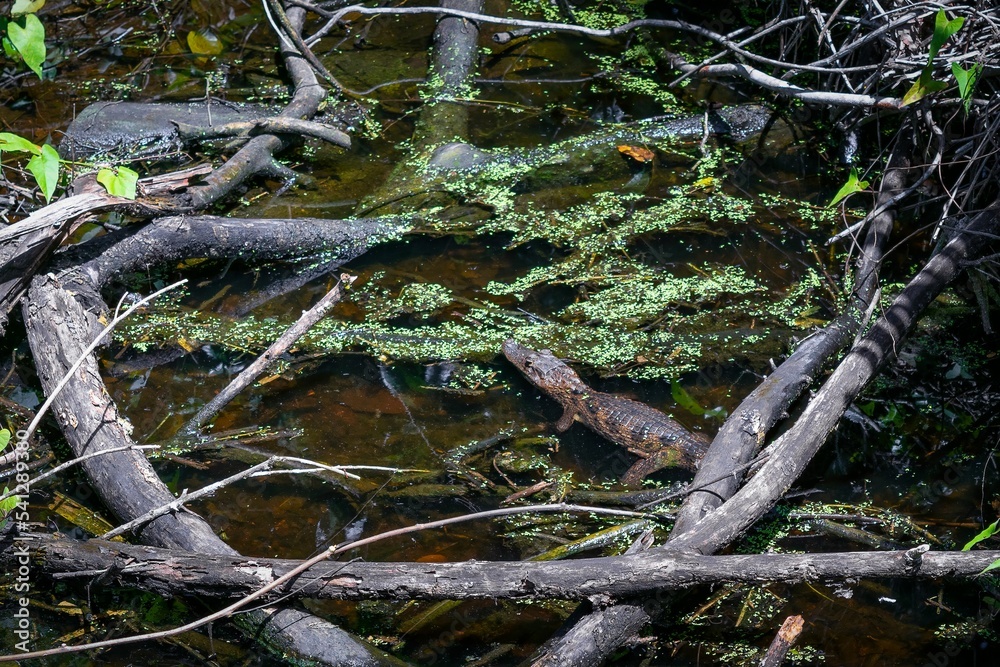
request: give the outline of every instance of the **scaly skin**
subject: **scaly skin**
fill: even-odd
[[[639,402],[592,390],[579,377],[571,368],[547,350],[537,351],[525,347],[512,340],[507,340],[503,345],[504,354],[532,383],[561,404],[564,408],[564,413],[555,426],[560,431],[566,431],[576,419],[596,432],[641,458],[621,477],[625,484],[637,484],[646,476],[665,467],[678,466],[691,470],[696,469],[708,446],[708,440],[702,434],[693,434],[661,412]]]

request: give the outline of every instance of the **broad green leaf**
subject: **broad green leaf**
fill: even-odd
[[[104,168],[99,170],[97,176],[97,181],[105,187],[109,194],[133,200],[136,198],[136,186],[138,178],[137,172],[126,167],[122,166],[115,170]]]
[[[935,18],[935,27],[929,48],[929,56],[928,65],[936,57],[940,49],[949,38],[961,29],[965,21],[964,17],[958,17],[950,21],[948,20],[944,10],[939,10]]]
[[[4,132],[0,134],[0,152],[6,151],[11,152],[28,152],[37,155],[41,153],[41,148],[37,145],[17,135],[10,133]]]
[[[41,147],[40,154],[33,156],[26,165],[27,170],[33,175],[48,203],[57,186],[60,166],[60,159],[56,150],[51,146],[47,144]]]
[[[943,90],[947,88],[948,84],[933,79],[931,68],[929,67],[924,69],[919,78],[905,95],[902,100],[903,107],[918,101],[929,94]]]
[[[960,96],[963,101],[966,112],[968,112],[971,104],[972,94],[978,79],[981,74],[983,69],[981,64],[974,64],[969,69],[965,69],[958,63],[952,63],[951,68],[956,80]]]
[[[6,448],[10,441],[11,437],[11,433],[8,429],[0,430],[0,451],[2,451]]]
[[[193,54],[202,55],[218,55],[222,53],[224,49],[223,44],[215,34],[207,30],[193,31],[189,32],[187,36],[187,43]]]
[[[971,550],[972,547],[989,538],[996,532],[1000,523],[1000,519],[999,519],[988,526],[965,545],[962,549],[963,552]]]
[[[6,35],[6,23],[3,28],[4,34],[1,41],[3,47],[4,53],[8,58],[15,59],[19,57],[19,55],[16,49]]]
[[[7,28],[7,36],[27,66],[41,78],[42,74],[42,65],[46,57],[45,34],[44,27],[35,14],[28,14],[17,20],[9,22]]]
[[[15,0],[14,4],[11,10],[11,14],[14,16],[18,16],[24,14],[34,13],[41,9],[45,5],[45,0]]]
[[[856,167],[852,168],[848,180],[838,191],[827,207],[832,207],[847,197],[868,187],[869,181],[859,181]]]

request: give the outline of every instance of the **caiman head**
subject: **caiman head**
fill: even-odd
[[[521,371],[533,384],[546,391],[558,394],[563,393],[583,393],[588,388],[579,377],[569,366],[559,359],[549,350],[536,351],[521,345],[512,339],[507,339],[502,346],[503,352],[507,359]]]

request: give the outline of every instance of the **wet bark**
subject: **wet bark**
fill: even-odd
[[[413,140],[415,154],[427,153],[445,141],[460,142],[474,152],[466,143],[469,135],[467,105],[455,99],[467,94],[472,84],[478,52],[479,28],[470,21],[456,17],[443,17],[439,22],[434,34],[434,53],[427,79],[440,81],[440,87],[433,92],[434,98],[422,107],[415,128]],[[367,215],[377,212],[412,210],[433,204],[436,200],[436,192],[439,188],[421,176],[418,164],[406,159],[398,164],[386,182],[359,204],[355,215]],[[479,12],[482,8],[482,0],[441,0],[441,6]]]
[[[150,267],[164,261],[199,256],[245,256],[249,258],[270,259],[324,252],[331,266],[361,253],[382,225],[373,221],[359,221],[355,226],[312,220],[299,227],[299,221],[198,218],[170,218],[136,232],[123,232],[124,237],[89,262],[34,279],[24,307],[26,328],[42,387],[48,394],[101,329],[97,317],[106,310],[99,289],[120,272]],[[394,659],[363,643],[333,625],[296,609],[262,609],[240,617],[238,621],[278,651],[295,653],[303,660],[335,665],[376,665],[396,663]],[[96,358],[91,354],[53,403],[53,413],[76,456],[133,444],[130,425],[120,416],[103,383]],[[121,520],[126,522],[174,499],[145,458],[140,453],[128,450],[86,460],[82,465],[104,503]],[[203,554],[238,555],[214,534],[210,526],[191,512],[158,517],[137,531],[137,537],[148,544],[179,548]]]
[[[931,258],[886,311],[840,363],[790,430],[778,438],[768,449],[770,457],[757,474],[726,503],[700,521],[689,531],[670,541],[669,548],[690,549],[703,553],[710,553],[728,544],[768,511],[799,477],[851,403],[887,362],[895,358],[900,346],[930,302],[963,270],[967,262],[975,259],[1000,231],[1000,202],[996,202],[978,215],[948,243],[940,253]]]
[[[469,136],[469,111],[466,103],[456,100],[469,95],[478,57],[479,30],[477,25],[469,20],[452,16],[446,16],[440,19],[434,34],[434,51],[430,79],[437,77],[440,81],[440,87],[435,93],[436,98],[423,107],[415,132],[414,138],[420,146],[432,146],[449,141],[465,141]],[[482,11],[483,0],[441,0],[440,7],[478,13]]]
[[[648,602],[656,604],[655,592],[724,582],[758,584],[770,582],[842,582],[848,578],[890,578],[927,579],[974,576],[1000,556],[999,551],[934,552],[918,547],[904,551],[803,554],[767,554],[710,556],[675,553],[655,549],[624,556],[556,561],[421,563],[399,562],[325,562],[274,591],[269,599],[285,595],[322,599],[460,600],[473,599],[555,599],[588,600],[600,605],[610,597],[649,595]],[[229,553],[198,554],[95,539],[83,542],[38,535],[27,544],[42,573],[62,581],[108,575],[120,583],[166,596],[189,595],[226,599],[239,598],[262,587],[301,564],[298,560],[251,558]],[[610,629],[617,624],[596,626],[581,615],[582,628],[604,627],[599,635],[628,637]],[[610,609],[630,625],[634,621],[628,605]]]
[[[679,513],[677,522],[668,540],[667,549],[682,548],[678,546],[702,520],[736,493],[745,473],[744,467],[765,442],[766,434],[785,416],[788,408],[812,382],[814,376],[829,359],[855,336],[864,323],[866,312],[878,292],[878,271],[895,217],[895,210],[890,207],[872,221],[860,253],[850,309],[804,342],[734,410],[715,437],[692,483],[693,488],[706,487],[688,496]],[[910,164],[910,132],[902,132],[880,186],[878,205],[888,202],[905,188]],[[623,600],[619,605],[596,610],[593,615],[622,627],[619,634],[624,637],[638,633],[652,618],[637,604]],[[578,630],[568,630],[544,645],[539,654],[552,656],[546,664],[555,664],[558,656],[571,655],[576,645],[587,641],[586,629],[582,624]],[[610,645],[605,652],[590,654],[588,660],[595,664],[604,660],[615,647]],[[712,553],[726,542],[712,549],[698,549],[703,553]],[[770,508],[770,503],[758,516]]]
[[[700,490],[687,497],[680,510],[671,539],[682,535],[733,495],[744,477],[744,466],[755,456],[770,430],[785,417],[790,406],[812,382],[824,363],[851,341],[860,329],[878,288],[878,272],[895,218],[895,209],[889,208],[872,221],[860,252],[850,307],[831,323],[809,337],[739,404],[720,429],[691,484]],[[876,205],[881,206],[906,188],[912,147],[906,139],[897,143],[881,183]]]
[[[256,176],[268,175],[283,179],[293,178],[294,174],[276,162],[273,156],[295,143],[298,138],[288,134],[279,135],[261,134],[252,138],[226,162],[206,175],[203,180],[173,192],[141,197],[135,202],[111,196],[102,190],[95,190],[60,202],[40,210],[26,220],[11,226],[0,238],[0,335],[7,316],[24,293],[31,278],[70,232],[72,223],[83,215],[109,209],[121,209],[139,217],[199,211],[234,192],[247,180]],[[291,102],[279,113],[279,118],[308,120],[316,114],[326,94],[325,90],[317,81],[311,68],[292,46],[282,41],[281,53],[295,87]],[[300,30],[305,17],[305,10],[293,8],[288,13],[295,27]]]

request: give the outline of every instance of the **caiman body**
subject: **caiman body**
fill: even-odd
[[[556,424],[558,431],[566,431],[576,419],[601,435],[641,458],[621,477],[625,484],[636,484],[649,474],[666,467],[679,466],[691,470],[696,469],[708,446],[707,439],[699,434],[693,434],[663,413],[639,402],[596,391],[587,386],[570,367],[547,350],[537,351],[525,347],[512,340],[507,340],[503,346],[504,355],[536,386],[564,406],[564,413]]]

